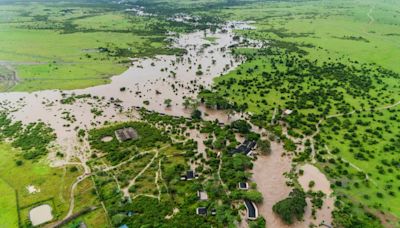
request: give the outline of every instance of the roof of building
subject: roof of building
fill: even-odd
[[[258,214],[257,209],[254,203],[248,200],[244,200],[247,211],[247,217],[250,219],[256,219],[258,215],[256,214]]]
[[[217,210],[214,208],[211,210],[211,214],[213,215],[216,215]]]
[[[137,139],[138,137],[137,131],[130,127],[129,128],[125,128],[116,130],[115,133],[116,136],[119,141],[125,141],[133,139]]]
[[[256,142],[254,141],[250,141],[246,140],[238,147],[230,151],[231,154],[242,153],[247,155],[253,150],[256,145]]]
[[[248,189],[248,183],[246,182],[240,182],[239,184],[239,188],[242,189]]]
[[[287,109],[285,110],[284,110],[283,114],[286,115],[290,115],[293,111],[294,110]]]
[[[187,179],[191,179],[195,178],[195,172],[193,170],[189,170],[188,172],[187,170],[186,177]]]
[[[196,209],[196,213],[200,215],[206,215],[207,213],[207,209],[204,207],[199,207]]]
[[[208,195],[206,191],[198,191],[198,196],[200,200],[208,200]]]

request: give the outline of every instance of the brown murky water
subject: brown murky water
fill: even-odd
[[[331,213],[334,207],[334,199],[331,195],[332,191],[330,187],[330,184],[326,177],[314,166],[307,164],[301,167],[304,171],[304,175],[299,178],[299,181],[305,191],[309,189],[308,185],[309,181],[314,180],[316,184],[313,188],[314,192],[320,190],[328,196],[324,200],[323,207],[319,210],[317,210],[316,219],[314,219],[311,213],[311,202],[307,198],[307,205],[304,216],[303,221],[298,221],[291,225],[285,225],[282,221],[272,210],[274,204],[288,196],[292,189],[286,185],[287,178],[283,175],[291,170],[291,158],[287,156],[282,156],[285,152],[281,144],[271,142],[272,152],[270,156],[259,156],[257,160],[254,164],[253,173],[253,181],[257,183],[257,188],[262,193],[264,198],[263,203],[258,205],[259,212],[266,220],[267,227],[277,227],[281,228],[290,227],[307,228],[311,224],[318,225],[322,223],[331,225],[332,221]]]
[[[234,57],[229,50],[229,46],[241,42],[233,39],[232,25],[239,29],[246,25],[242,23],[230,23],[223,30],[219,30],[215,33],[201,31],[182,35],[176,38],[174,46],[187,49],[188,53],[181,57],[171,56],[158,56],[154,58],[132,59],[132,66],[127,71],[120,75],[112,77],[112,83],[78,90],[66,91],[49,90],[30,93],[0,93],[0,109],[11,111],[13,120],[28,123],[40,120],[50,125],[55,131],[57,135],[57,143],[66,154],[66,161],[75,156],[84,158],[83,154],[89,148],[83,148],[77,141],[75,128],[89,129],[97,126],[107,121],[118,121],[134,119],[138,116],[133,107],[145,107],[146,109],[178,116],[190,116],[190,110],[184,109],[182,104],[185,97],[196,97],[200,86],[210,86],[214,77],[224,74],[238,66],[244,59]],[[61,104],[62,93],[69,95],[90,94],[104,99],[94,99],[90,98],[80,99],[71,105]],[[208,110],[209,114],[206,119],[219,119],[221,122],[228,119],[224,113]],[[95,117],[92,111],[93,107],[103,111],[101,115]],[[167,99],[172,99],[172,106],[168,109],[163,102]],[[203,38],[207,36],[217,37],[216,41],[211,43]],[[72,122],[63,118],[67,114],[74,117],[76,121]],[[50,155],[54,164],[63,165],[64,161],[56,161],[55,157]],[[118,108],[110,102],[112,99],[121,101]],[[204,73],[200,76],[195,73],[200,70]],[[144,105],[143,101],[148,101],[150,105]],[[120,91],[123,86],[125,91]],[[203,111],[207,110],[202,106]]]
[[[334,207],[334,198],[332,195],[333,192],[330,186],[330,182],[322,172],[316,167],[310,164],[306,164],[298,168],[304,171],[303,175],[299,176],[298,180],[305,192],[306,191],[310,190],[309,185],[310,181],[314,181],[315,185],[310,189],[315,192],[322,191],[327,196],[323,199],[324,203],[321,209],[317,211],[316,219],[311,222],[317,225],[322,223],[330,225],[332,224],[332,217],[331,213]],[[311,217],[311,207],[307,207],[306,214],[305,212],[305,217]],[[311,202],[306,202],[309,204]]]

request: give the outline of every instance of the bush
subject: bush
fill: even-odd
[[[294,221],[293,222],[293,217],[294,217],[298,220],[302,219],[302,218],[304,214],[305,208],[307,205],[305,198],[305,194],[302,190],[296,189],[294,189],[289,195],[289,197],[285,199],[280,201],[273,206],[273,211],[279,215],[284,222],[288,224],[292,224]]]
[[[250,190],[245,192],[244,191],[243,198],[251,201],[252,201],[256,203],[261,203],[263,201],[263,197],[261,193],[255,190]]]
[[[265,155],[269,155],[271,152],[271,144],[269,140],[263,140],[259,139],[257,142],[257,145],[261,153]]]
[[[240,133],[245,134],[250,132],[251,128],[251,126],[247,121],[243,120],[237,120],[233,122],[232,121],[231,127],[236,130]]]

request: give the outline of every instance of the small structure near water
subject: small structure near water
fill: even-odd
[[[252,153],[254,148],[256,147],[256,143],[257,142],[253,141],[246,140],[238,147],[234,149],[229,151],[229,153],[233,155],[233,154],[242,153],[248,156],[251,156]]]
[[[115,133],[116,136],[119,141],[122,142],[129,140],[133,140],[138,138],[138,136],[137,131],[130,127],[129,128],[125,128],[116,130]]]
[[[186,172],[186,174],[181,176],[181,180],[185,181],[187,180],[198,179],[199,176],[197,176],[199,175],[194,172],[196,171],[190,170]]]
[[[257,206],[251,201],[247,200],[243,201],[245,202],[245,206],[247,211],[247,219],[252,220],[254,220],[258,218],[258,211]]]
[[[36,207],[30,210],[29,215],[30,220],[33,226],[37,226],[43,224],[52,220],[53,218],[52,212],[52,208],[48,204],[44,204]]]
[[[249,188],[249,184],[246,182],[241,182],[238,184],[238,188],[241,190],[248,190]]]

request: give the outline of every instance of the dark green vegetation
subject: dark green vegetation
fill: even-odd
[[[254,189],[247,191],[239,191],[236,186],[240,181],[249,181],[252,163],[249,157],[242,155],[232,156],[227,152],[238,145],[235,137],[235,126],[229,126],[222,127],[216,122],[207,122],[200,119],[190,120],[144,111],[140,114],[146,122],[130,122],[118,124],[114,124],[90,131],[89,135],[91,146],[95,151],[93,158],[89,163],[95,173],[94,180],[99,193],[100,200],[105,203],[111,223],[116,227],[125,224],[131,227],[137,227],[145,224],[158,227],[177,227],[183,224],[195,227],[219,227],[232,226],[239,217],[238,212],[243,199],[247,199],[257,202],[262,202],[262,195]],[[119,142],[114,135],[114,131],[125,127],[133,127],[138,133],[138,139]],[[181,180],[181,175],[185,174],[190,168],[188,164],[193,168],[200,178],[186,181]],[[203,141],[196,142],[192,139],[188,139],[190,132],[198,132],[205,137]],[[196,215],[196,207],[207,207],[207,216]],[[202,201],[198,199],[197,191],[205,191],[208,195],[208,200]],[[266,223],[262,218],[251,224],[256,227]],[[206,147],[205,151],[198,151],[198,143],[203,143]],[[106,137],[113,137],[113,139],[102,140]],[[247,130],[245,135],[252,135]],[[210,214],[215,210],[215,215]]]
[[[45,155],[47,155],[48,151],[49,143],[53,141],[55,137],[53,130],[41,122],[28,124],[29,125],[25,126],[20,122],[12,122],[6,114],[2,113],[0,115],[0,140],[8,139],[12,141],[11,146],[22,149],[22,157],[25,159],[38,159]]]
[[[263,49],[257,51],[245,52],[248,57],[248,61],[234,72],[216,80],[215,90],[220,91],[221,96],[233,97],[234,107],[245,107],[257,115],[253,118],[262,118],[268,125],[274,116],[274,110],[278,109],[275,118],[279,119],[283,110],[288,109],[294,111],[290,115],[282,117],[291,129],[290,134],[294,136],[301,134],[310,135],[316,131],[316,125],[320,119],[338,113],[345,113],[358,109],[372,109],[387,105],[394,104],[399,98],[400,87],[392,82],[400,78],[398,74],[376,66],[354,63],[345,64],[339,61],[325,62],[319,65],[317,61],[311,61],[302,55],[297,53],[289,52],[285,49],[271,47],[273,48]]]
[[[305,198],[305,194],[302,190],[296,189],[294,189],[289,195],[289,197],[281,201],[280,201],[273,206],[273,211],[279,215],[285,223],[290,224],[294,223],[294,218],[298,220],[301,220],[304,214],[305,210],[305,208],[307,205]]]
[[[88,135],[90,135],[89,140],[92,147],[97,150],[106,152],[107,153],[106,157],[112,164],[116,164],[130,157],[135,154],[139,150],[148,150],[168,141],[168,137],[164,134],[156,129],[151,127],[147,124],[139,122],[130,122],[126,123],[118,124],[112,126],[98,129],[91,130]],[[117,139],[115,135],[115,130],[131,127],[136,130],[140,138],[136,140],[130,140],[120,143]],[[112,141],[106,142],[101,140],[106,137],[112,137]]]

